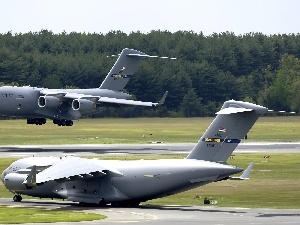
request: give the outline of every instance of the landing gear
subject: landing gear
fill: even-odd
[[[42,125],[46,123],[46,118],[27,118],[27,124],[31,124]]]
[[[111,206],[116,207],[138,207],[140,203],[141,202],[135,201],[125,201],[123,202],[117,202],[111,203]]]
[[[73,125],[73,121],[71,120],[58,119],[54,119],[53,122],[53,123],[58,125],[59,126],[72,126]]]
[[[21,202],[22,200],[22,196],[20,195],[16,195],[13,197],[13,201],[16,202]]]

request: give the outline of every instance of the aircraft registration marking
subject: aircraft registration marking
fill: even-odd
[[[221,143],[219,142],[224,143],[240,143],[241,140],[239,139],[228,139],[224,138],[226,139],[214,138],[204,138],[201,140],[205,142],[216,143]]]

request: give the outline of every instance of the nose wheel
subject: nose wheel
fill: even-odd
[[[16,202],[21,202],[22,200],[22,196],[20,195],[16,195],[13,197],[13,201]]]

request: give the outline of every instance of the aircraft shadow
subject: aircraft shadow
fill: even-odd
[[[208,209],[203,208],[199,208],[200,206],[196,208],[195,206],[162,206],[146,205],[142,205],[138,207],[140,208],[147,209],[167,210],[182,211],[186,211],[197,212],[195,211],[204,212],[219,212],[232,213],[236,214],[237,213],[247,213],[242,211],[228,210],[224,209],[220,208],[221,209],[216,209],[206,208]],[[206,206],[201,206],[204,207]]]

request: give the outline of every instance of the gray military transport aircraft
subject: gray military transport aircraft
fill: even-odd
[[[247,102],[230,100],[226,101],[214,120],[187,157],[182,159],[141,160],[129,161],[90,159],[70,156],[60,157],[31,157],[20,159],[12,163],[2,174],[2,181],[7,189],[15,194],[13,201],[21,201],[23,195],[45,198],[60,198],[84,204],[97,204],[104,205],[109,204],[117,206],[136,206],[145,201],[174,194],[210,183],[227,179],[247,179],[253,164],[252,162],[241,177],[231,177],[231,175],[240,173],[243,169],[227,164],[227,160],[240,142],[245,136],[259,117],[267,112],[267,108]]]
[[[0,115],[24,117],[27,118],[27,124],[31,124],[42,125],[46,123],[46,118],[53,120],[53,123],[62,126],[73,126],[73,121],[81,117],[96,113],[102,110],[107,106],[127,105],[146,106],[154,106],[162,104],[164,102],[167,92],[158,103],[129,100],[132,96],[123,92],[125,86],[136,70],[143,58],[169,58],[165,57],[151,56],[139,51],[131,49],[123,49],[116,62],[102,83],[99,88],[83,89],[51,89],[26,86],[22,87],[10,86],[6,86],[0,87]]]

